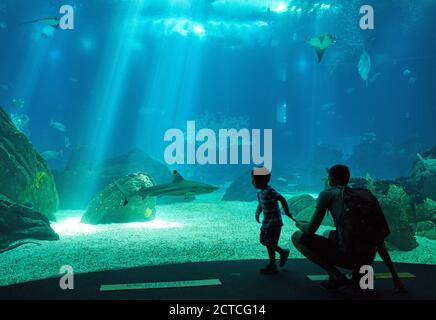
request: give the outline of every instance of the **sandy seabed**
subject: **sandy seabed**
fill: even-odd
[[[231,202],[198,199],[192,202],[157,206],[157,219],[146,223],[137,223],[102,225],[98,226],[79,224],[83,211],[60,211],[57,215],[58,222],[51,225],[62,238],[58,241],[50,242],[42,241],[40,246],[30,244],[0,255],[0,285],[2,286],[51,277],[60,276],[60,269],[64,264],[73,267],[75,273],[83,273],[113,269],[121,269],[133,267],[190,262],[255,259],[267,259],[266,251],[258,242],[260,224],[255,223],[254,214],[257,203]],[[424,264],[436,264],[436,241],[418,237],[419,247],[412,251],[407,252],[395,251],[391,252],[393,261]],[[296,229],[294,223],[284,215],[284,224],[280,245],[291,249],[290,258],[304,258],[291,245],[290,236]],[[322,227],[319,232],[322,233],[326,228]]]

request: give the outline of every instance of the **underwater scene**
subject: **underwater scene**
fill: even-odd
[[[384,242],[394,263],[428,266],[436,265],[436,65],[434,23],[436,16],[435,0],[381,0],[377,1],[341,0],[0,0],[0,288],[56,278],[69,273],[80,275],[135,268],[218,262],[260,261],[261,266],[269,258],[264,237],[273,242],[274,235],[258,234],[270,211],[264,191],[255,184],[257,169],[267,168],[270,185],[278,196],[283,224],[278,250],[291,274],[294,261],[308,261],[295,244],[294,234],[301,228],[291,219],[310,222],[320,205],[319,194],[325,189],[334,165],[346,165],[351,173],[348,186],[369,189],[379,202],[390,230]],[[336,228],[336,221],[328,211],[315,233],[319,235]],[[187,280],[161,276],[160,281]],[[286,216],[286,203],[292,218]],[[111,283],[122,283],[121,276]]]

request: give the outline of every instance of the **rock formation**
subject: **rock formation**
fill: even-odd
[[[58,208],[59,200],[53,176],[48,167],[47,163],[38,153],[25,135],[17,129],[5,111],[0,106],[0,193],[19,204],[31,204],[34,211],[42,213],[51,220],[55,220],[54,214]]]
[[[172,174],[165,164],[151,158],[144,152],[140,150],[133,150],[127,154],[105,160],[97,164],[90,163],[88,160],[90,158],[88,149],[83,148],[77,150],[70,160],[63,172],[54,172],[55,178],[59,192],[60,202],[60,207],[66,209],[85,209],[95,194],[101,191],[112,182],[112,179],[122,177],[134,172],[145,172],[157,183],[161,184],[171,182],[173,178]],[[84,187],[84,181],[87,181]]]
[[[15,203],[11,200],[0,194],[0,248],[1,250],[8,247],[12,243],[22,240],[29,240],[33,239],[40,240],[57,240],[60,238],[50,226],[48,218],[42,214],[27,207]]]
[[[155,211],[156,198],[148,198],[143,200],[139,197],[130,198],[128,205],[123,206],[124,198],[117,186],[113,183],[111,183],[91,201],[81,221],[82,223],[95,224],[138,222],[148,221],[154,219],[156,210]],[[143,188],[150,187],[154,185],[153,181],[150,176],[144,173],[134,173],[117,180],[117,182],[122,188],[122,190],[137,191]]]

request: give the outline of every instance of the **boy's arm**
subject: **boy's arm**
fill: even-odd
[[[286,199],[281,195],[279,195],[278,200],[281,204],[283,208],[285,213],[288,217],[294,221],[296,221],[292,215],[291,214],[289,210],[289,208]]]
[[[394,284],[394,290],[398,292],[399,293],[407,293],[407,291],[401,281],[396,271],[392,261],[390,257],[389,253],[386,248],[384,242],[379,246],[377,248],[378,253],[388,268],[392,276],[392,277]]]
[[[257,222],[260,223],[260,219],[259,218],[260,214],[262,211],[262,209],[260,203],[258,203],[258,206],[256,210],[255,217]]]

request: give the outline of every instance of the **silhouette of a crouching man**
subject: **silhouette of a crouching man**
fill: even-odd
[[[297,226],[301,231],[294,232],[292,239],[295,246],[304,256],[328,272],[330,279],[320,284],[328,290],[339,290],[351,286],[355,289],[359,290],[359,273],[361,265],[372,265],[377,252],[391,272],[394,284],[394,289],[398,292],[405,292],[405,289],[398,276],[384,243],[384,239],[390,232],[380,206],[376,198],[367,189],[352,189],[347,186],[350,179],[350,172],[347,166],[341,165],[336,165],[328,170],[328,188],[321,192],[318,198],[315,212],[310,222],[302,221],[297,221]],[[337,230],[330,231],[327,237],[320,236],[315,234],[325,216],[327,210],[331,213]],[[353,276],[350,281],[338,268],[353,269]]]

